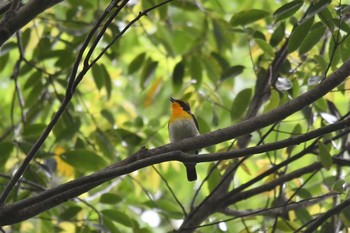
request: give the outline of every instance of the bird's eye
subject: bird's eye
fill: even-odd
[[[184,101],[179,101],[180,104],[182,108],[186,111],[190,111],[190,107],[188,103]]]

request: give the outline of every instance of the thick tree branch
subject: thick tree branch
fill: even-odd
[[[189,155],[175,149],[171,143],[163,147],[164,151],[169,147],[175,150],[170,152],[158,154],[154,154],[155,150],[142,150],[126,159],[91,175],[79,178],[75,180],[43,192],[34,197],[9,205],[0,210],[0,224],[10,224],[28,218],[60,204],[85,192],[97,186],[106,181],[119,176],[124,175],[139,169],[150,165],[167,161],[177,160],[182,162],[187,161],[205,162],[226,159],[260,153],[307,141],[314,138],[336,131],[350,125],[350,118],[313,131],[306,134],[277,142],[256,147],[240,149],[230,152],[209,154],[205,155]],[[283,162],[284,163],[294,161],[294,157]],[[280,167],[277,166],[269,172],[272,172]],[[249,183],[240,187],[248,187]],[[259,180],[259,176],[252,180]],[[238,193],[238,191],[233,193]]]
[[[51,7],[63,1],[64,0],[30,0],[29,2],[21,7],[17,11],[6,12],[5,15],[0,23],[0,47],[16,32],[32,20],[39,14]]]

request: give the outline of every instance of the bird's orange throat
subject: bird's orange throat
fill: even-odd
[[[174,120],[187,119],[192,119],[192,116],[187,112],[183,110],[183,109],[178,103],[174,102],[172,104],[172,114],[170,118],[170,123],[174,121]]]

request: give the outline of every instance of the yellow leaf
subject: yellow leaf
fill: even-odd
[[[158,93],[160,89],[162,83],[163,83],[161,78],[157,78],[152,84],[150,88],[147,92],[146,97],[144,101],[144,107],[147,107],[151,105],[152,104],[155,97]]]
[[[55,156],[54,156],[57,163],[57,167],[58,173],[62,175],[63,176],[68,177],[72,177],[74,173],[74,168],[61,159],[61,154],[65,152],[65,149],[62,147],[57,147],[54,151]]]

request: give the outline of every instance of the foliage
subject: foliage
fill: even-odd
[[[350,56],[349,6],[337,1],[253,1],[175,0],[162,5],[160,0],[120,1],[107,15],[111,15],[121,9],[110,24],[108,16],[95,31],[93,27],[111,1],[77,1],[67,0],[51,7],[23,27],[0,48],[0,65],[2,81],[0,87],[0,166],[1,194],[11,176],[18,168],[65,101],[70,101],[45,141],[8,197],[6,204],[15,203],[74,179],[88,175],[116,162],[126,160],[143,147],[156,148],[168,143],[167,126],[170,110],[169,96],[182,97],[188,100],[199,122],[201,134],[227,127],[269,112],[308,92],[340,68]],[[46,232],[50,229],[56,232],[164,232],[180,228],[205,232],[251,232],[263,230],[270,232],[291,232],[307,229],[312,221],[339,203],[346,203],[349,190],[349,167],[348,123],[337,128],[286,146],[239,158],[201,163],[197,165],[199,179],[194,183],[187,182],[184,166],[175,160],[152,165],[112,180],[107,179],[94,189],[88,188],[84,194],[19,223],[3,227],[4,231],[21,232]],[[255,147],[297,137],[344,120],[349,114],[349,82],[347,78],[343,83],[313,103],[305,99],[303,109],[266,127],[256,127],[255,132],[202,149],[201,154],[239,150],[246,147]],[[322,223],[319,232],[335,232],[346,229],[350,222],[349,207],[345,206]],[[87,36],[91,31],[95,32],[79,64],[75,84],[68,91],[75,62]],[[210,198],[227,206],[205,206]],[[145,16],[140,13],[149,8],[153,8]],[[104,32],[96,45],[93,41],[99,39],[98,32]],[[2,22],[6,22],[7,14],[2,13]],[[279,181],[269,189],[262,188]],[[279,169],[273,169],[287,160]]]

